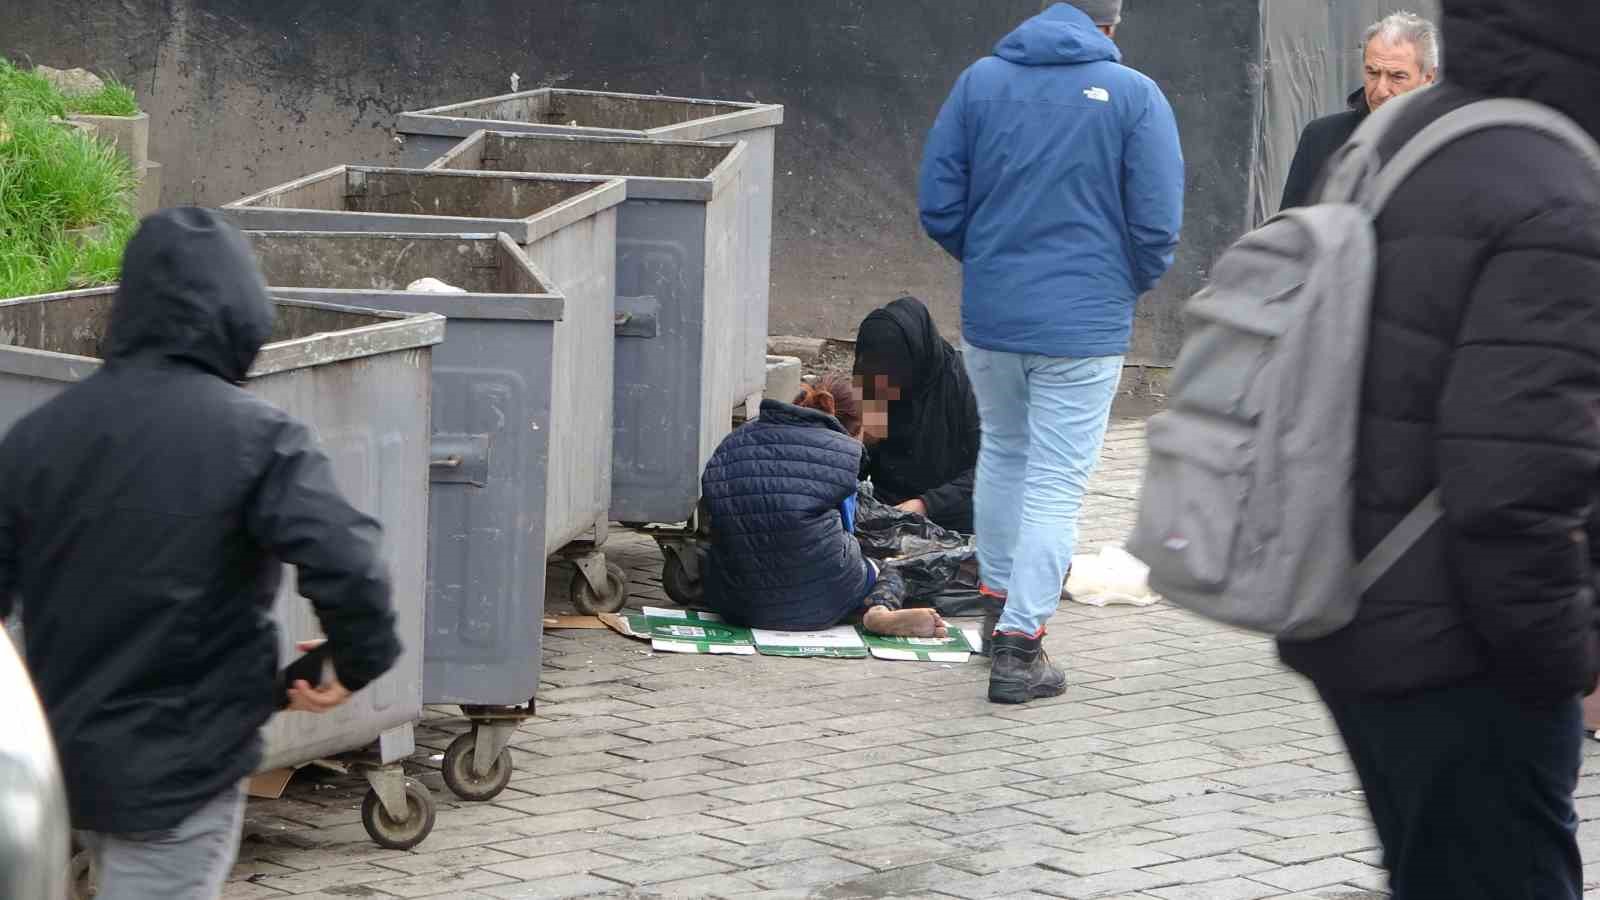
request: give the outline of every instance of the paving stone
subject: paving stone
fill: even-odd
[[[576,852],[554,854],[488,866],[487,871],[521,881],[529,881],[552,878],[595,870],[619,864],[616,858],[592,851],[578,851]]]
[[[1169,887],[1150,890],[1149,893],[1164,900],[1255,900],[1273,895],[1275,889],[1261,883],[1245,879],[1229,879],[1199,884]]]
[[[720,850],[737,849],[737,845],[696,833],[640,841],[633,841],[605,846],[604,851],[606,855],[633,862],[647,862],[681,856],[700,854],[710,855]]]
[[[880,871],[942,860],[968,852],[965,848],[957,847],[940,840],[924,839],[891,844],[866,849],[838,852],[839,858]]]
[[[502,900],[562,900],[566,898],[595,897],[622,887],[616,882],[592,876],[579,874],[526,882],[520,884],[485,889],[485,893]]]
[[[721,847],[705,851],[706,855],[714,859],[727,863],[740,870],[764,867],[809,858],[840,855],[838,848],[812,839],[799,838],[779,841],[773,843],[743,846],[719,841]]]
[[[925,826],[901,824],[837,831],[820,835],[815,840],[844,850],[859,850],[927,839],[936,839],[948,837],[946,833]]]
[[[609,879],[631,885],[643,885],[682,880],[726,873],[734,870],[732,865],[702,856],[687,855],[654,860],[643,863],[631,863],[596,869],[593,873]]]
[[[743,845],[758,845],[798,838],[803,838],[823,835],[840,830],[839,826],[812,819],[785,819],[706,832],[708,836]]]
[[[1177,884],[1194,884],[1250,876],[1279,869],[1276,864],[1239,853],[1225,853],[1217,855],[1154,866],[1147,870],[1154,874],[1170,878]]]
[[[465,892],[509,883],[512,879],[483,868],[463,867],[430,872],[394,880],[378,882],[373,886],[391,895],[407,898],[418,898],[445,895],[461,897]]]
[[[698,773],[676,776],[655,777],[650,780],[617,786],[605,785],[606,791],[641,801],[697,793],[710,793],[719,795],[718,790],[734,787],[730,782],[717,777]]]
[[[1209,856],[1251,847],[1269,844],[1273,841],[1272,836],[1240,829],[1220,829],[1189,835],[1158,843],[1147,845],[1152,849],[1185,859]]]
[[[1314,835],[1273,842],[1249,845],[1249,854],[1282,865],[1304,863],[1357,851],[1369,849],[1377,845],[1364,832],[1332,835]]]
[[[742,871],[740,877],[768,889],[803,887],[826,882],[846,881],[872,871],[866,867],[834,857],[820,857]]]
[[[1382,870],[1352,860],[1340,858],[1331,858],[1309,863],[1279,868],[1253,875],[1254,879],[1284,890],[1301,891],[1345,883],[1357,883],[1363,880],[1385,879],[1386,875]]]

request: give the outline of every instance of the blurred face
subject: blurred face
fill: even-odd
[[[887,375],[859,376],[855,379],[856,391],[862,402],[862,438],[868,445],[888,438],[889,403],[901,399],[901,391]]]
[[[1364,59],[1364,89],[1369,108],[1374,111],[1393,98],[1434,82],[1435,73],[1423,71],[1421,55],[1417,47],[1411,43],[1388,44],[1380,34],[1370,42],[1366,49]]]

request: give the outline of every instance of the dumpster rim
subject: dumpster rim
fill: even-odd
[[[628,185],[628,199],[677,201],[709,203],[717,198],[732,180],[731,174],[742,164],[749,148],[746,140],[712,141],[664,140],[647,137],[510,131],[498,129],[479,129],[426,166],[425,170],[525,172],[521,170],[454,169],[448,165],[473,146],[486,140],[491,135],[510,140],[564,141],[574,143],[629,144],[680,147],[727,149],[727,153],[707,175],[693,178],[629,175],[608,172],[592,173],[562,173],[537,170],[531,174],[577,174],[623,179]]]
[[[447,118],[462,118],[445,115],[451,110],[486,103],[523,99],[543,94],[559,94],[610,97],[631,100],[684,103],[700,106],[726,106],[739,107],[736,113],[756,111],[782,105],[753,101],[718,100],[709,98],[697,98],[659,94],[648,94],[546,86],[532,89],[473,99],[402,112],[401,115],[436,116]],[[626,131],[636,131],[641,129],[619,129]]]
[[[327,232],[416,234],[406,223],[422,220],[444,220],[458,225],[459,231],[445,234],[480,234],[507,233],[517,244],[531,244],[563,228],[624,202],[627,196],[625,179],[584,175],[417,168],[355,164],[343,164],[269,188],[220,207],[241,230],[264,232],[314,232],[318,229],[254,226],[251,221],[293,221],[306,214],[345,217],[352,223],[364,223],[373,226],[365,232],[350,228],[329,228]],[[592,185],[588,190],[524,217],[479,217],[407,213],[372,212],[258,205],[263,198],[307,184],[353,172],[390,172],[448,178],[497,178],[525,181],[566,182]],[[391,228],[380,223],[399,223]]]
[[[445,317],[429,313],[409,313],[339,305],[296,298],[272,296],[273,303],[361,314],[381,321],[335,332],[319,332],[285,341],[271,342],[262,347],[246,376],[247,380],[297,369],[434,346],[444,339]],[[83,381],[104,365],[105,359],[21,346],[0,344],[0,373],[67,383]],[[121,284],[114,284],[0,300],[1,308],[109,294],[114,298]],[[317,343],[344,343],[346,349],[307,361]],[[372,338],[367,347],[355,347],[354,342],[363,334]]]

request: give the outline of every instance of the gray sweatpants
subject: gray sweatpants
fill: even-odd
[[[95,860],[99,887],[96,900],[217,900],[236,859],[242,830],[245,795],[242,786],[223,792],[173,828],[158,831],[123,834],[80,832],[78,837]]]

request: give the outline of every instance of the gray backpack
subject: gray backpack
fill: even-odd
[[[1353,621],[1362,597],[1443,515],[1437,489],[1405,518],[1365,560],[1356,561],[1352,536],[1354,462],[1376,261],[1376,217],[1393,193],[1417,167],[1441,149],[1468,134],[1499,127],[1527,128],[1558,138],[1591,157],[1600,172],[1600,149],[1585,131],[1553,109],[1523,100],[1491,100],[1474,103],[1438,119],[1380,166],[1377,148],[1387,129],[1425,89],[1390,102],[1366,121],[1336,158],[1319,205],[1282,213],[1234,245],[1217,261],[1209,284],[1186,305],[1189,333],[1173,373],[1168,408],[1148,425],[1149,459],[1137,524],[1127,549],[1150,567],[1150,587],[1173,603],[1206,617],[1294,641],[1328,636]]]

